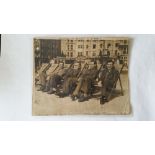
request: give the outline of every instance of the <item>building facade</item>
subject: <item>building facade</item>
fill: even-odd
[[[107,55],[110,57],[115,58],[119,58],[121,62],[122,61],[128,61],[128,40],[124,38],[125,39],[114,38],[110,39],[92,38],[63,38],[65,39],[61,39],[61,53],[68,58],[84,57],[89,58],[95,58],[103,55]]]
[[[39,66],[43,63],[47,63],[51,60],[50,59],[58,57],[75,58],[83,57],[86,58],[98,58],[102,56],[107,56],[113,58],[118,59],[120,63],[122,63],[126,61],[128,62],[128,39],[124,38],[103,38],[97,37],[99,38],[92,38],[80,37],[78,38],[69,38],[49,39],[34,39],[34,50],[36,62],[39,62],[35,65]]]

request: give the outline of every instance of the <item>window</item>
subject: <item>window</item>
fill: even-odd
[[[93,52],[92,56],[96,56],[96,54],[97,53]]]
[[[116,42],[115,47],[118,47],[119,45],[119,43],[117,43]]]
[[[88,51],[86,51],[86,56],[88,56]]]
[[[100,48],[102,48],[102,45],[104,44],[100,44]]]
[[[68,44],[68,49],[69,51],[70,47]]]
[[[124,44],[128,43],[127,42],[127,40],[124,40]]]
[[[107,51],[107,55],[110,56],[110,51]]]
[[[87,50],[89,47],[87,44],[86,46]]]
[[[82,52],[78,52],[78,56],[82,56]]]
[[[93,44],[93,49],[97,48],[96,47],[96,44]]]
[[[126,54],[126,51],[124,49],[123,54]]]
[[[73,45],[71,45],[71,51],[73,49]]]
[[[78,45],[78,48],[83,48],[85,46],[81,45]]]
[[[72,53],[71,51],[70,56],[73,57],[73,52]]]
[[[111,45],[110,42],[107,46],[108,49]]]
[[[117,56],[117,50],[115,50],[115,56]]]

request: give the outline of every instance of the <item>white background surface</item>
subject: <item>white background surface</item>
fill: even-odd
[[[155,64],[154,57],[155,59],[155,35],[112,35],[115,36],[126,36],[131,39],[130,48],[130,70],[129,74],[130,84],[130,98],[132,106],[132,114],[128,116],[106,116],[102,115],[96,116],[61,116],[35,117],[31,115],[32,108],[32,89],[33,55],[33,37],[38,35],[2,35],[2,52],[0,64],[1,75],[0,84],[0,119],[3,120],[155,120],[155,114],[153,110],[151,110],[155,108],[155,100],[154,95],[155,81],[154,83],[155,72],[153,72]],[[107,34],[102,36],[108,36]],[[37,36],[42,36],[41,34]]]
[[[154,16],[155,12],[154,5],[154,0],[89,0],[91,1],[83,0],[21,0],[0,0],[1,4],[0,15],[0,30],[2,34],[46,34],[135,34],[155,34],[155,23]],[[155,135],[155,122],[106,122],[102,121],[92,122],[61,122],[57,121],[43,122],[38,122],[0,122],[0,154],[7,155],[20,155],[35,154],[40,155],[44,154],[49,155],[88,155],[125,155],[138,154],[145,155],[155,155],[154,143]],[[32,68],[31,46],[32,44],[31,39],[25,37],[18,39],[22,44],[25,40],[24,47],[18,44],[20,50],[16,51],[15,41],[10,45],[15,47],[10,51],[10,47],[6,46],[6,52],[2,53],[0,60],[0,120],[80,120],[154,120],[155,107],[154,104],[154,52],[154,36],[141,37],[136,35],[131,49],[132,57],[130,68],[131,86],[131,97],[134,114],[128,117],[98,116],[94,116],[84,117],[80,116],[76,117],[31,117],[31,100]],[[20,84],[22,80],[25,84]],[[132,49],[137,49],[136,51]]]

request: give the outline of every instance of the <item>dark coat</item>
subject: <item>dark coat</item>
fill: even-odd
[[[114,66],[110,71],[106,68],[100,72],[100,74],[99,78],[102,82],[102,84],[104,84],[108,82],[110,84],[116,83],[115,82],[118,78],[119,77],[119,73],[115,68]]]
[[[91,68],[93,69],[88,69],[84,70],[82,74],[79,79],[77,86],[73,94],[74,96],[75,94],[75,96],[79,94],[80,92],[81,91],[86,94],[89,94],[91,89],[92,83],[96,78],[97,76],[98,70],[95,68]]]
[[[81,69],[74,69],[73,68],[69,69],[69,70],[66,74],[64,78],[63,88],[63,92],[68,95],[73,92],[76,86],[77,81],[77,77]]]

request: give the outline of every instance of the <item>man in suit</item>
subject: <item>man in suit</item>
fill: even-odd
[[[64,77],[64,81],[62,86],[62,90],[56,94],[60,97],[64,97],[70,95],[74,90],[76,86],[77,78],[78,80],[78,75],[81,70],[81,64],[79,63],[75,63],[67,72]]]
[[[65,69],[64,64],[65,63],[59,63],[59,66],[58,67],[50,77],[48,81],[46,83],[46,87],[45,92],[48,92],[48,94],[52,94],[56,92],[57,88],[58,85],[62,83],[61,82],[63,79],[67,71],[67,69]]]
[[[102,84],[101,91],[101,95],[100,104],[105,104],[103,103],[108,102],[108,96],[112,89],[116,87],[116,80],[117,80],[119,76],[119,72],[115,69],[114,62],[112,60],[108,60],[105,68],[102,70],[101,71],[99,75],[99,82],[100,80]]]
[[[77,86],[76,87],[71,97],[73,101],[74,100],[78,98],[78,101],[81,102],[82,102],[88,99],[88,97],[90,94],[90,93],[92,86],[92,82],[96,79],[98,71],[97,68],[97,64],[93,62],[91,62],[88,66],[88,63],[86,67],[83,71],[79,79],[78,80]]]
[[[41,85],[40,89],[37,91],[44,91],[46,87],[46,83],[50,78],[54,72],[56,68],[58,65],[59,64],[55,64],[54,60],[52,59],[49,64],[43,64],[42,66],[38,72],[40,85]]]

